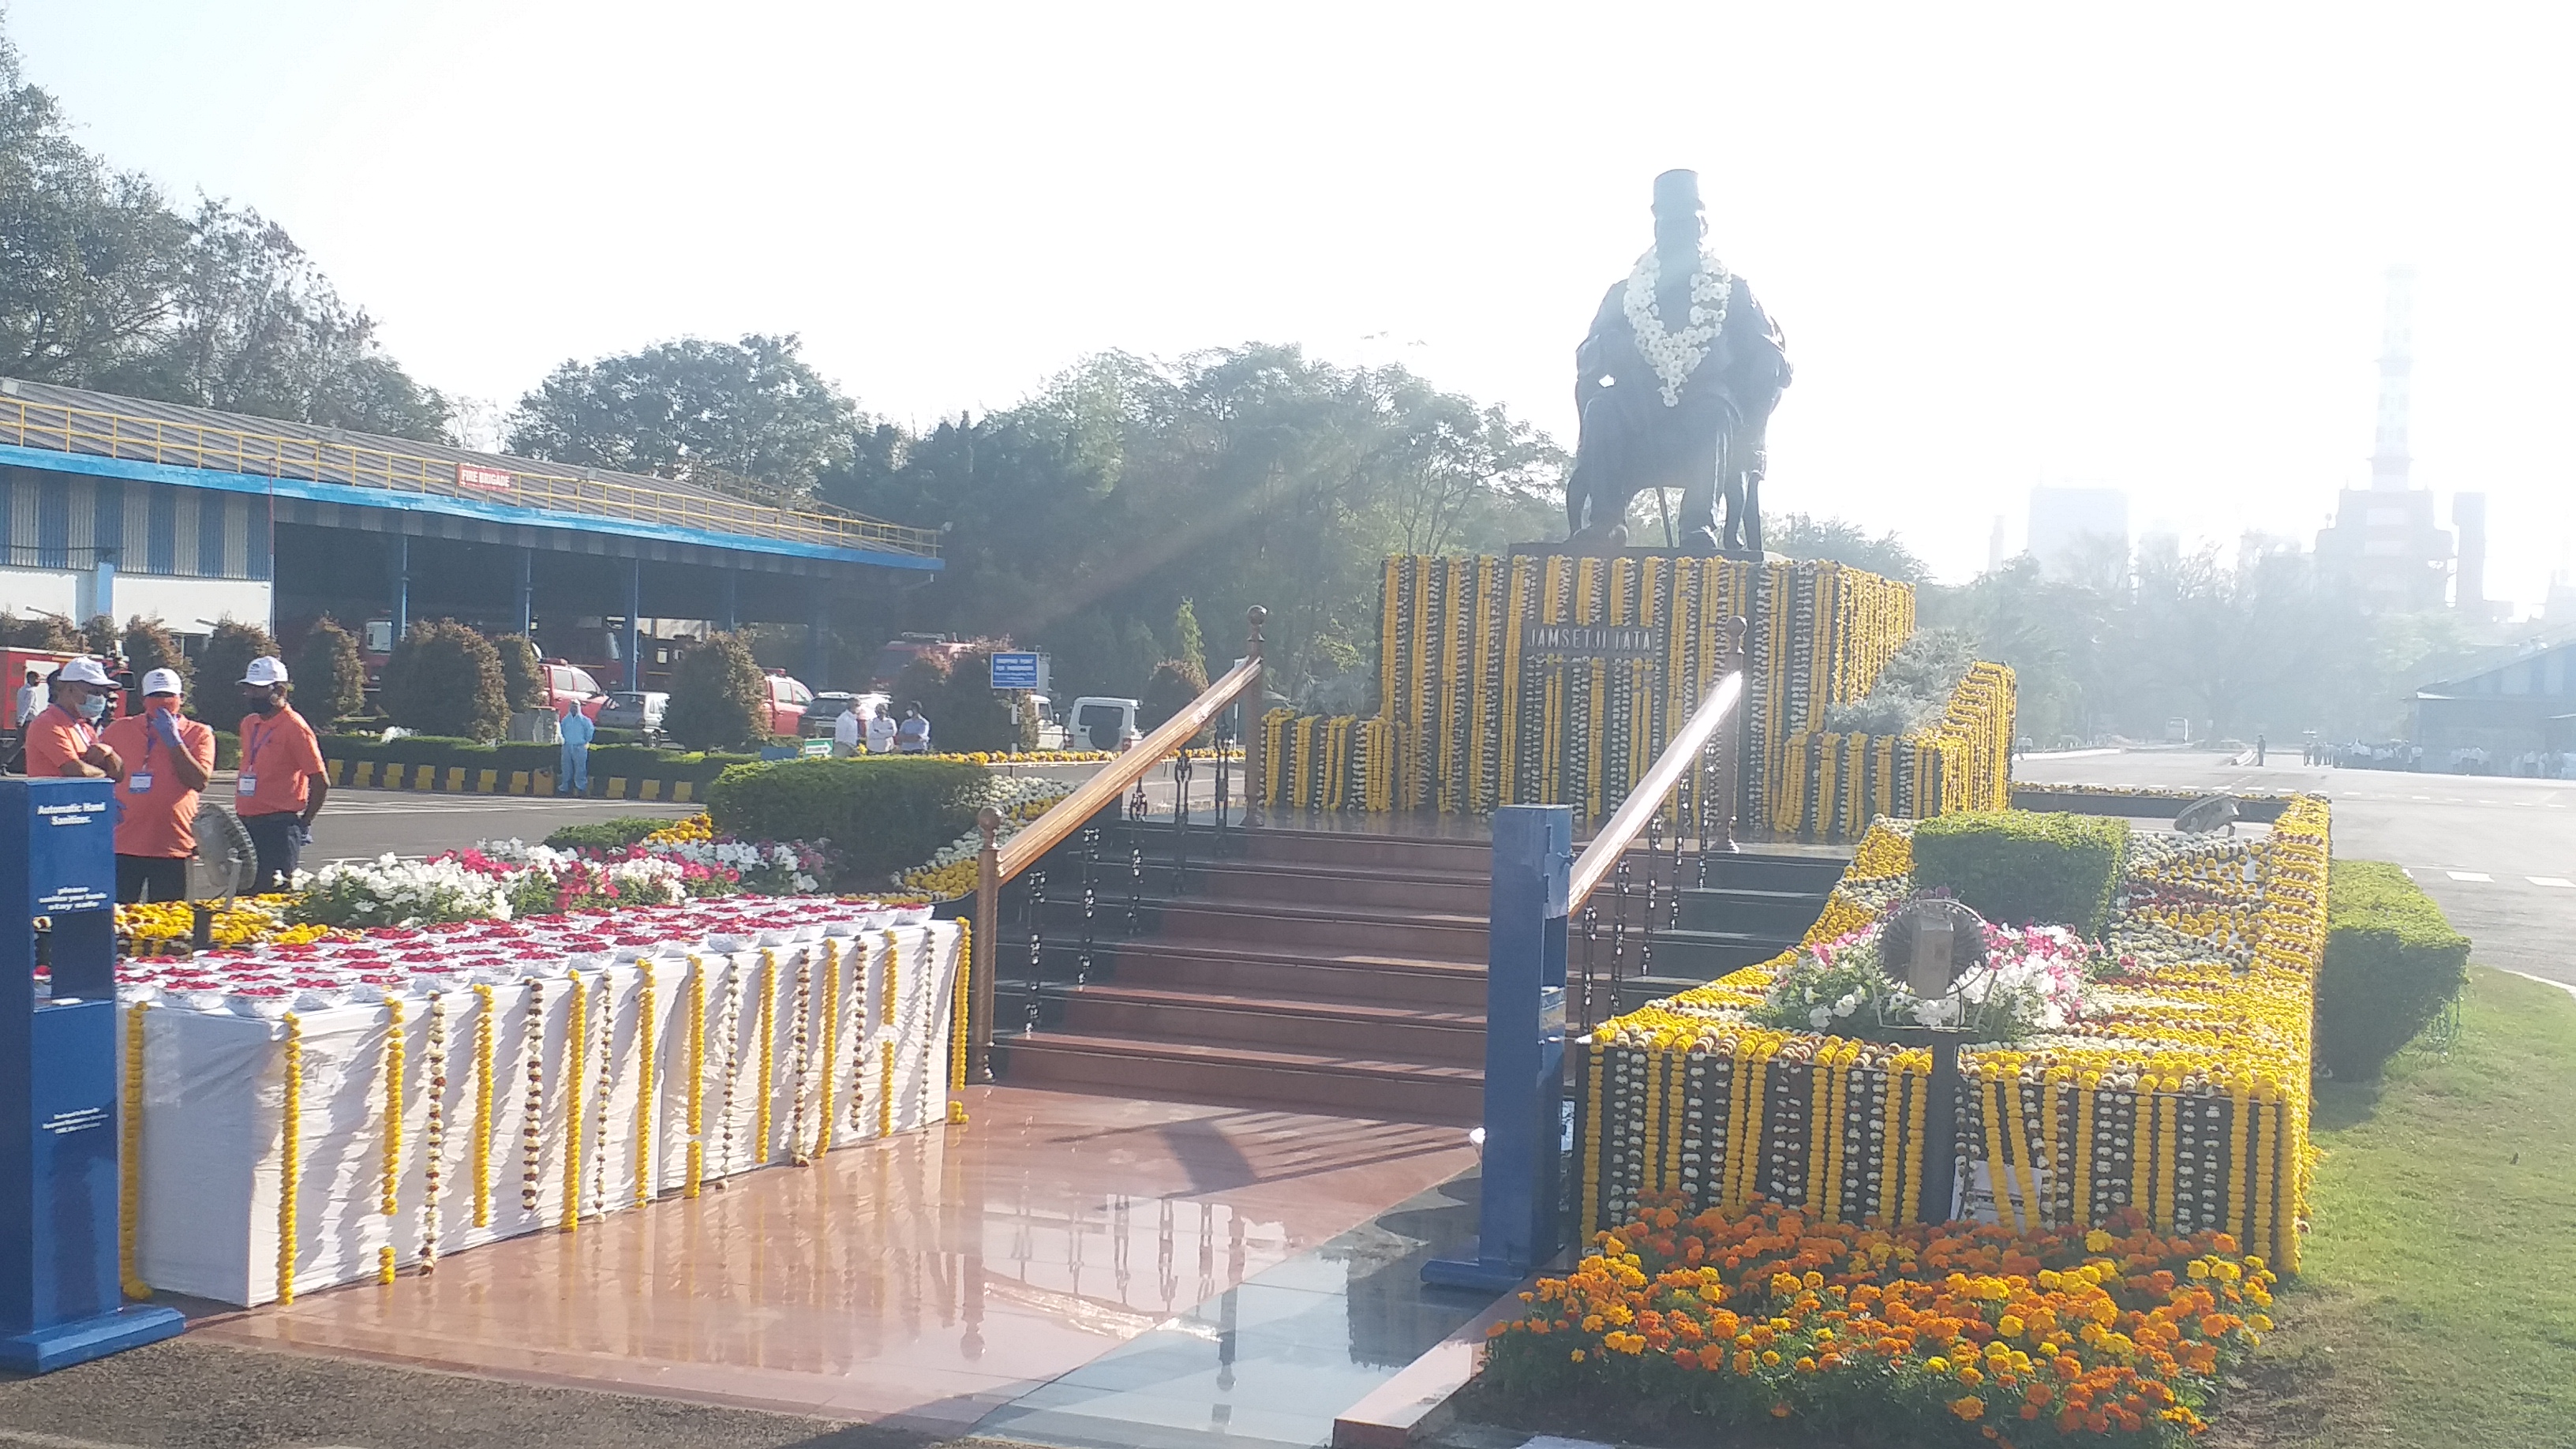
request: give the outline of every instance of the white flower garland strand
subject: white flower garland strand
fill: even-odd
[[[1660,264],[1657,250],[1650,248],[1641,256],[1629,278],[1623,299],[1623,311],[1631,326],[1638,349],[1658,377],[1662,402],[1668,407],[1678,406],[1681,389],[1705,357],[1725,323],[1734,278],[1714,254],[1703,248],[1691,284],[1691,302],[1685,327],[1669,331],[1659,313]]]
[[[600,974],[596,993],[600,1005],[597,1035],[600,1064],[595,1112],[594,1146],[591,1163],[592,1174],[591,1195],[594,1215],[603,1215],[608,1211],[606,1164],[615,1060],[613,1041],[614,1000],[610,972],[604,968]]]
[[[541,1135],[544,1102],[542,1061],[543,1029],[542,982],[531,979],[527,985],[521,1045],[526,1055],[526,1098],[522,1132],[523,1177],[522,1192],[523,1211],[535,1213],[539,1207],[542,1148]]]
[[[424,1064],[428,1098],[424,1134],[425,1180],[421,1214],[420,1271],[424,1276],[433,1272],[437,1262],[440,1227],[440,1201],[445,1133],[443,1101],[447,1086],[447,1000],[444,991],[431,994]]]
[[[722,1039],[725,1060],[722,1108],[720,1116],[721,1134],[716,1181],[720,1186],[734,1171],[734,1120],[740,1049],[739,1019],[745,976],[733,956],[727,956],[719,1034]]]

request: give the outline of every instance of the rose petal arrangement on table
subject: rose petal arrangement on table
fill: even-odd
[[[121,963],[120,1050],[126,1065],[123,1277],[130,1289],[164,1289],[244,1305],[436,1263],[442,1254],[532,1230],[564,1229],[728,1176],[951,1120],[966,1061],[968,930],[915,899],[731,896],[611,909],[379,928]]]

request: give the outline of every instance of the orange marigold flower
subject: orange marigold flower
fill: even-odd
[[[1971,1395],[1966,1395],[1951,1401],[1948,1406],[1951,1412],[1962,1420],[1973,1421],[1981,1418],[1985,1410],[1985,1404],[1981,1398]]]

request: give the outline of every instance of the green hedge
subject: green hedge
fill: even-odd
[[[2430,1023],[2464,986],[2470,940],[2453,929],[2439,907],[2397,866],[2383,862],[2340,860],[2331,862],[2327,898],[2328,937],[2316,995],[2315,1061],[2339,1079],[2377,1078],[2386,1062]]]
[[[320,738],[325,759],[496,770],[502,773],[554,771],[562,760],[560,745],[525,743],[481,744],[455,737],[412,735],[387,741],[371,736],[330,735]],[[670,752],[638,745],[593,745],[587,762],[594,792],[604,790],[603,780],[613,777],[711,784],[727,767],[756,760],[756,756]]]
[[[614,849],[636,844],[655,832],[671,825],[673,820],[663,817],[631,816],[574,824],[559,828],[544,837],[543,844],[556,849],[574,849],[583,848]]]
[[[215,768],[219,770],[238,768],[240,754],[240,743],[238,735],[231,732],[217,730],[213,732],[216,748]]]
[[[2100,935],[2124,856],[2128,829],[2123,819],[2075,814],[2003,811],[1950,813],[1919,823],[1913,836],[1914,882],[1920,888],[1945,888],[1988,919],[2005,924],[2051,924],[2068,926],[2091,938]]]
[[[977,813],[989,797],[990,778],[982,768],[965,762],[890,758],[876,759],[805,759],[738,765],[725,771],[705,796],[709,815],[718,831],[749,839],[829,840],[851,885],[880,885],[895,872],[916,866],[974,827]]]

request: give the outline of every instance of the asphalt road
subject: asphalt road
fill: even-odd
[[[2286,754],[2274,750],[2265,766],[2235,766],[2215,752],[2180,750],[2089,751],[2027,757],[2016,765],[2015,778],[2027,782],[2145,785],[2320,793],[2333,801],[2333,851],[2338,858],[2387,860],[2403,866],[2475,944],[2473,958],[2481,963],[2576,986],[2576,781],[2302,767],[2295,745]]]
[[[480,841],[516,838],[533,842],[565,824],[624,816],[649,815],[676,818],[695,813],[697,806],[653,802],[430,794],[350,788],[332,791],[314,827],[314,843],[303,854],[307,869],[337,858],[372,858],[388,853],[416,858]]]

